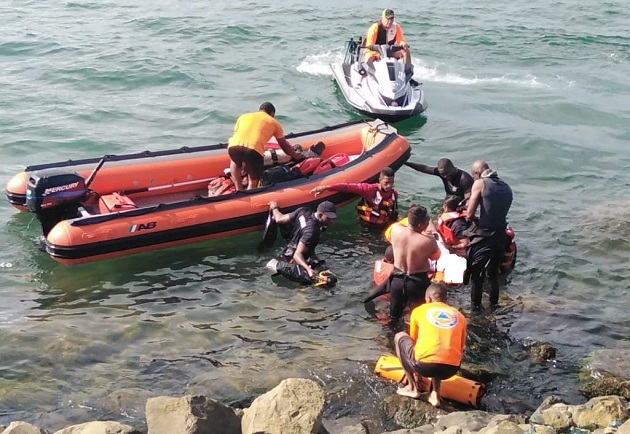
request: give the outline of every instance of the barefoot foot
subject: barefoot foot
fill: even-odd
[[[409,397],[414,399],[418,399],[420,397],[420,393],[418,391],[414,390],[413,390],[407,386],[406,387],[398,388],[397,393],[398,394],[402,396]]]
[[[440,407],[441,403],[441,401],[437,394],[435,392],[431,392],[430,397],[429,395],[428,401],[432,406],[436,407]]]

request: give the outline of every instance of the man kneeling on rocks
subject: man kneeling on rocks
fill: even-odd
[[[411,313],[409,334],[402,332],[396,333],[395,342],[396,353],[402,365],[408,380],[408,385],[397,390],[398,394],[416,399],[420,397],[420,376],[431,379],[431,390],[428,402],[436,407],[441,404],[440,391],[441,381],[449,378],[456,374],[460,366],[466,339],[466,319],[457,309],[447,304],[447,292],[446,287],[432,283],[426,290],[425,299],[426,303],[415,308]]]

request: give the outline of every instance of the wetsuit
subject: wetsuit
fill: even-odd
[[[442,178],[436,166],[433,171],[433,175],[440,177],[443,183],[446,195],[453,195],[459,197],[462,201],[466,193],[470,193],[473,185],[474,181],[470,174],[460,169],[459,168],[455,175],[447,179]]]
[[[319,242],[321,233],[320,224],[312,210],[306,207],[301,207],[289,214],[292,226],[291,239],[278,258],[278,263],[276,267],[276,271],[287,279],[307,284],[312,283],[312,280],[304,268],[294,262],[293,257],[300,241],[306,246],[307,250],[304,256],[308,264],[314,269],[323,264],[323,261],[318,261],[314,256],[315,248]]]
[[[431,282],[428,272],[424,272],[411,274],[406,274],[395,267],[386,283],[388,285],[387,290],[390,294],[390,324],[393,328],[402,316],[405,307],[408,303],[412,309],[424,303],[426,289],[427,289]]]
[[[480,215],[479,220],[463,233],[470,238],[470,243],[467,249],[467,267],[464,283],[468,283],[469,278],[472,282],[471,300],[473,305],[476,309],[481,305],[483,282],[487,274],[491,285],[490,298],[491,305],[497,305],[499,296],[499,287],[498,278],[499,270],[509,239],[505,232],[507,224],[506,218],[512,202],[513,196],[511,188],[493,172],[490,176],[482,177],[484,186],[480,202]]]

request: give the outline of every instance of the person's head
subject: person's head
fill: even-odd
[[[260,105],[259,110],[259,111],[263,111],[270,115],[270,116],[275,117],[276,110],[274,106],[271,102],[265,102]]]
[[[382,11],[381,18],[381,24],[384,28],[389,29],[394,23],[394,11],[391,9],[385,9]]]
[[[384,256],[385,262],[392,263],[394,262],[394,256],[393,247],[390,245],[388,245],[385,251]]]
[[[444,199],[443,204],[443,210],[446,212],[452,212],[457,211],[458,206],[461,201],[461,197],[452,195],[449,195]]]
[[[407,215],[409,225],[413,230],[417,232],[422,232],[429,226],[430,218],[426,208],[420,205],[409,208]]]
[[[335,206],[332,202],[328,201],[324,201],[318,205],[316,213],[316,217],[318,221],[326,226],[330,225],[334,219],[336,219],[337,215]]]
[[[395,174],[394,170],[389,167],[387,167],[380,171],[379,180],[379,184],[382,191],[387,192],[393,189],[394,185],[395,178]]]
[[[426,289],[425,296],[425,300],[427,303],[436,302],[440,302],[447,303],[447,289],[442,285],[433,283]]]
[[[437,169],[440,177],[444,179],[448,179],[452,177],[457,173],[457,169],[449,158],[443,158],[438,161],[437,165]]]
[[[476,160],[473,164],[471,168],[471,176],[476,180],[481,178],[481,174],[486,170],[490,168],[487,162],[483,160]]]

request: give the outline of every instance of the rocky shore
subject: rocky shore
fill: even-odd
[[[291,378],[282,381],[277,387],[255,399],[247,409],[234,409],[203,395],[191,395],[180,397],[155,397],[148,400],[145,407],[147,434],[329,434],[375,434],[384,432],[359,419],[345,418],[324,421],[323,416],[326,403],[325,392],[317,382],[303,378]],[[403,429],[385,432],[400,434],[407,433],[430,434],[524,434],[588,433],[601,434],[630,434],[630,403],[624,398],[616,395],[596,397],[581,405],[566,405],[553,396],[548,396],[534,413],[527,417],[520,415],[494,414],[478,410],[449,412],[445,409],[434,408],[422,400],[415,400],[394,395],[385,399],[381,404],[384,414]],[[134,427],[114,421],[95,421],[60,429],[52,434],[146,434]],[[51,434],[48,430],[24,422],[13,422],[7,427],[0,427],[2,434]]]

